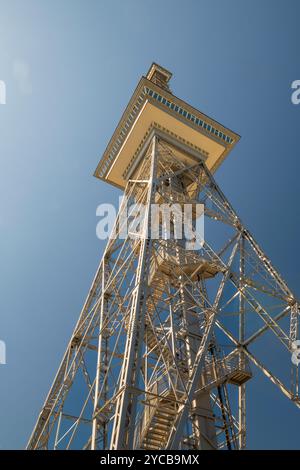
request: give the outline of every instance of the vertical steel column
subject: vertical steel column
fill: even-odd
[[[299,305],[296,301],[291,307],[290,320],[290,349],[293,354],[294,351],[295,343],[299,338],[299,319],[298,321],[299,313]],[[291,373],[291,390],[294,396],[294,399],[299,399],[299,372],[298,365],[294,364],[293,363]],[[296,350],[299,351],[299,349]]]
[[[239,421],[239,450],[245,449],[246,445],[246,384],[239,385],[238,394],[238,399]],[[245,301],[244,297],[240,291],[239,296],[239,341],[242,345],[245,339]],[[244,259],[245,239],[243,233],[239,242],[240,246],[240,254],[239,277],[239,282],[240,288],[242,288],[245,271],[245,257]],[[241,360],[245,359],[244,358],[244,353],[240,352],[242,353]]]
[[[94,416],[96,414],[98,403],[99,387],[101,374],[101,370],[103,366],[101,362],[102,351],[103,331],[102,332],[105,319],[104,318],[104,311],[105,289],[105,255],[102,261],[102,275],[101,306],[99,326],[99,331],[98,350],[97,354],[96,377],[95,387],[94,404]],[[92,429],[91,446],[91,450],[96,450],[97,428],[97,418],[93,416]]]
[[[141,248],[137,270],[135,287],[133,294],[128,332],[126,343],[122,368],[120,378],[119,389],[120,393],[117,399],[110,448],[119,450],[124,448],[133,449],[133,441],[135,424],[134,420],[135,416],[134,410],[135,404],[130,403],[131,396],[134,395],[137,382],[141,359],[141,346],[143,338],[144,328],[144,313],[146,305],[145,278],[145,271],[148,271],[150,263],[146,264],[146,259],[151,243],[151,239],[149,239],[149,229],[151,213],[151,203],[155,184],[154,180],[156,169],[156,153],[157,139],[155,135],[152,140],[152,150],[147,200],[147,204],[141,241]],[[127,420],[127,413],[130,412],[131,419]]]

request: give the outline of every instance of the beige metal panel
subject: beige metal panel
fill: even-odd
[[[206,163],[209,169],[213,168],[221,158],[226,149],[225,145],[223,146],[205,135],[199,132],[155,106],[147,100],[139,115],[132,127],[108,173],[106,180],[121,187],[125,187],[125,182],[123,174],[130,162],[132,157],[135,153],[151,126],[157,124],[162,127],[168,129],[168,132],[176,138],[183,141],[193,147],[197,148],[205,154],[207,154],[207,158]]]

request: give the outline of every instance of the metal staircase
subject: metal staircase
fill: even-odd
[[[174,400],[174,394],[170,391],[166,394],[166,398],[159,398],[149,417],[148,424],[144,429],[145,429],[140,446],[141,449],[147,449],[154,450],[165,449],[169,435],[169,434],[177,414],[177,405],[170,400]]]

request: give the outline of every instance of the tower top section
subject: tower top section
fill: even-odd
[[[150,141],[154,134],[163,139],[175,148],[180,159],[204,160],[210,171],[214,172],[220,165],[240,138],[237,134],[177,97],[170,91],[169,82],[173,73],[153,62],[146,76],[141,78],[122,116],[94,173],[95,176],[111,184],[123,189],[134,170],[139,164],[144,155]]]
[[[172,73],[167,70],[161,66],[153,62],[146,76],[146,78],[159,86],[164,89],[170,92],[170,89],[168,83],[172,76]]]

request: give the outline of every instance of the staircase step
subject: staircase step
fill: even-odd
[[[164,427],[160,427],[156,425],[156,423],[152,425],[151,425],[149,429],[149,432],[153,430],[157,431],[159,433],[166,433],[168,431],[169,427],[169,426]]]
[[[159,436],[151,435],[147,436],[144,440],[144,445],[146,442],[149,443],[151,445],[156,445],[160,446],[162,441],[160,437]]]
[[[161,443],[161,439],[166,437],[168,430],[164,430],[163,432],[156,429],[149,429],[148,433],[147,434],[147,438],[158,438]]]
[[[166,410],[165,408],[163,409],[158,409],[156,413],[154,413],[162,417],[171,418],[176,415],[177,415],[177,411],[173,410]]]
[[[174,418],[167,418],[160,416],[155,415],[153,418],[153,421],[159,425],[162,425],[167,426],[172,422]]]

